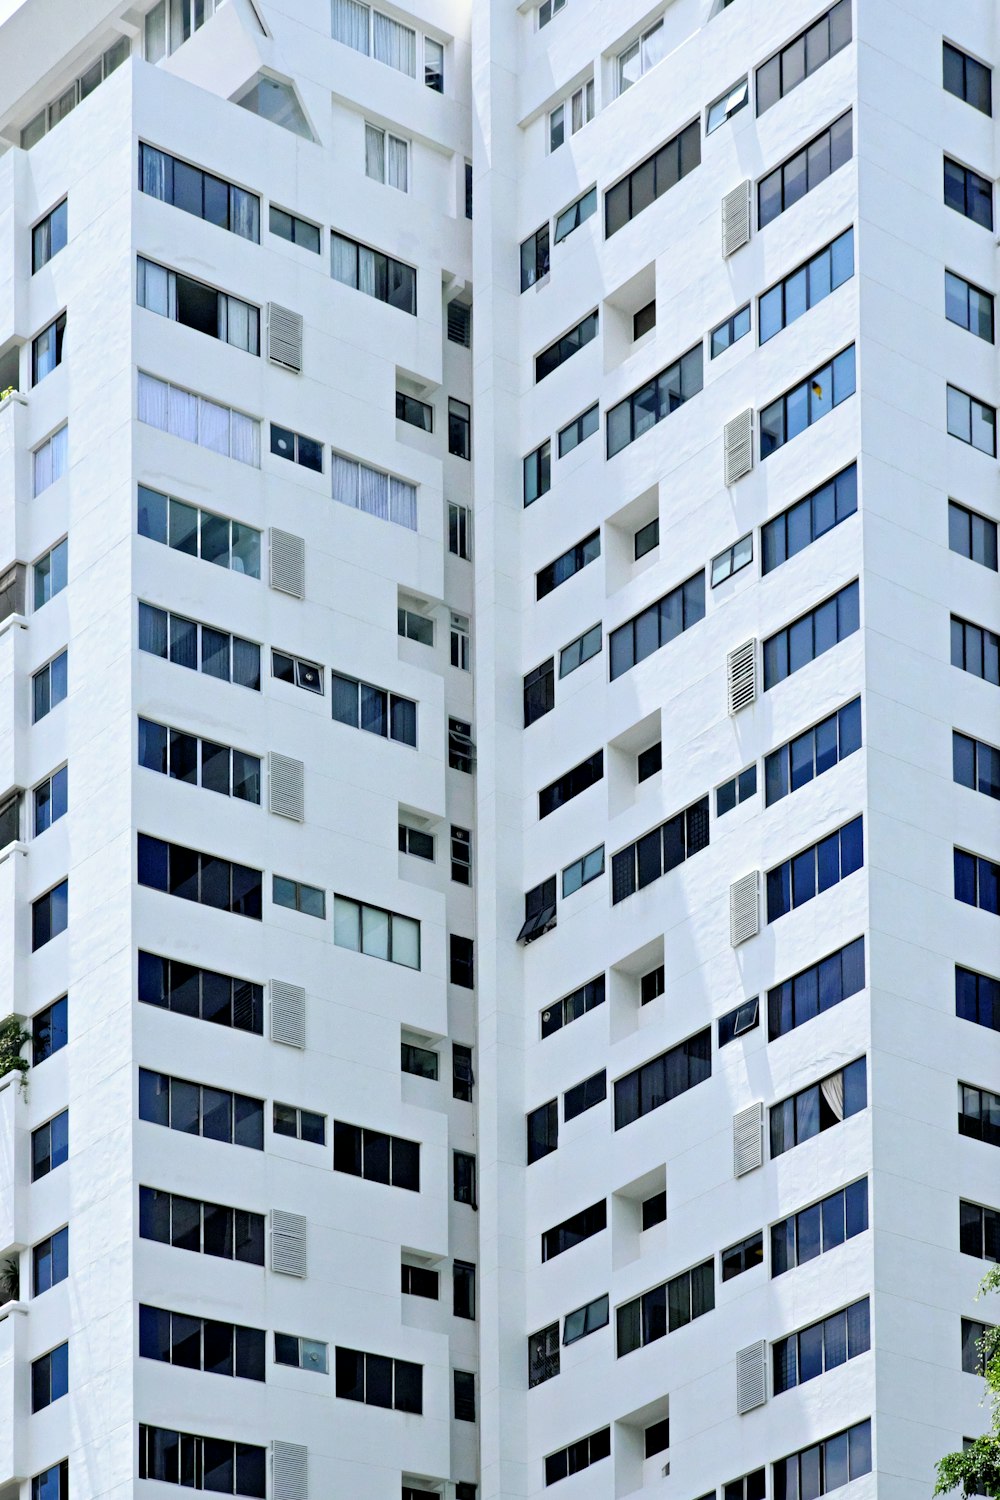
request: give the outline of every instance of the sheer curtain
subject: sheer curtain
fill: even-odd
[[[198,398],[198,433],[197,440],[199,445],[226,456],[230,455],[230,409],[203,398]]]
[[[355,243],[333,233],[331,253],[331,273],[333,278],[346,285],[357,288],[359,283],[358,274],[358,248]]]
[[[369,55],[369,23],[370,7],[356,0],[332,0],[332,34],[334,40],[341,42],[366,55]]]
[[[169,422],[169,388],[167,383],[140,372],[138,378],[138,419],[163,431],[171,430]]]
[[[359,466],[357,462],[348,459],[333,451],[332,456],[332,492],[334,500],[354,508],[358,507],[359,473]]]
[[[230,226],[233,232],[258,244],[260,236],[260,201],[257,196],[238,187],[232,185],[229,190],[230,204]]]
[[[412,530],[417,530],[416,486],[405,481],[392,477],[390,483],[389,520]]]
[[[165,611],[153,607],[144,603],[139,604],[139,650],[164,658],[167,656],[167,615]]]
[[[238,461],[254,467],[260,468],[260,425],[257,420],[234,410],[231,414],[231,456]]]
[[[163,201],[167,199],[167,182],[169,159],[165,154],[151,147],[143,145],[141,153],[142,173],[141,189],[145,193]]]
[[[197,413],[198,399],[195,395],[180,388],[170,385],[167,389],[167,402],[168,408],[167,431],[188,441],[196,442],[198,427]]]
[[[176,293],[176,274],[139,256],[137,266],[137,301],[139,305],[162,316],[175,319],[177,314]]]
[[[357,288],[366,294],[373,297],[377,295],[376,282],[376,253],[369,248],[362,246],[358,246],[358,269]]]
[[[404,192],[408,191],[408,143],[404,140],[388,135],[387,172],[386,180],[389,185]]]
[[[373,17],[373,55],[375,59],[411,76],[416,77],[416,35],[414,31],[375,10]]]
[[[359,509],[388,521],[389,516],[388,475],[365,465],[359,465]]]
[[[841,1122],[844,1118],[844,1086],[843,1073],[839,1072],[821,1082],[820,1087],[824,1101],[828,1106],[836,1119]]]
[[[380,182],[385,182],[385,133],[380,129],[366,123],[365,129],[366,167],[366,176]]]
[[[166,0],[160,0],[145,17],[145,60],[152,64],[159,62],[166,54]]]

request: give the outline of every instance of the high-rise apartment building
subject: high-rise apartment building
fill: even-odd
[[[914,1500],[931,1492],[935,1459],[981,1431],[977,1281],[1000,1252],[1000,766],[994,70],[1000,37],[992,0],[837,0],[804,8],[790,0],[425,0],[413,8],[339,0],[23,0],[0,29],[0,875],[0,1500],[152,1500],[170,1485],[268,1500],[523,1500],[663,1496],[665,1500]]]

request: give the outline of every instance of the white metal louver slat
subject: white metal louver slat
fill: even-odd
[[[269,528],[269,581],[272,588],[300,599],[305,597],[305,543],[303,538],[276,528]]]
[[[274,814],[300,822],[304,822],[304,762],[272,751],[269,755],[269,810]]]
[[[728,487],[751,471],[753,466],[753,408],[744,411],[726,423],[724,430],[724,482]]]
[[[730,910],[731,944],[734,948],[757,934],[759,929],[759,872],[752,871],[730,884]]]
[[[271,361],[295,372],[302,372],[303,316],[278,304],[268,303],[268,356]]]
[[[743,1414],[764,1404],[767,1400],[766,1379],[766,1341],[761,1340],[738,1351],[736,1357],[737,1381],[737,1412]]]
[[[750,202],[751,183],[748,179],[722,198],[722,254],[728,256],[749,242],[751,233]]]
[[[298,1048],[305,1048],[305,991],[302,987],[273,978],[270,982],[270,1037],[273,1041]]]
[[[306,1277],[307,1257],[307,1221],[305,1216],[278,1210],[271,1209],[271,1269],[276,1272],[302,1278]]]
[[[272,1500],[308,1500],[308,1450],[306,1446],[277,1440],[272,1440]]]
[[[756,697],[756,639],[752,638],[727,653],[727,683],[728,711],[730,715],[734,715],[754,701]]]
[[[758,1101],[733,1115],[734,1176],[739,1177],[763,1164],[763,1103]]]

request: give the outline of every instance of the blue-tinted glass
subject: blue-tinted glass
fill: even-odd
[[[823,1253],[843,1243],[845,1236],[845,1196],[842,1191],[825,1198],[821,1204],[822,1219]]]
[[[818,724],[813,732],[816,758],[816,775],[822,774],[837,764],[838,756],[837,716],[832,716]]]
[[[812,616],[814,624],[814,653],[817,657],[833,647],[840,638],[838,634],[838,599],[835,597],[826,601],[814,610]]]
[[[812,537],[817,538],[836,525],[836,491],[834,482],[830,482],[813,493],[812,500]]]
[[[784,400],[780,398],[760,411],[760,451],[762,460],[785,443]]]
[[[790,441],[796,436],[805,431],[809,424],[809,383],[805,382],[788,393],[785,399],[785,442]]]
[[[956,1016],[972,1022],[978,1022],[979,1016],[977,977],[975,973],[956,965],[955,976],[955,988]]]
[[[821,1237],[821,1205],[814,1205],[799,1212],[795,1217],[797,1241],[797,1263],[802,1264],[820,1255],[822,1246]]]
[[[843,1071],[844,1095],[844,1119],[867,1108],[867,1083],[866,1060],[861,1058],[845,1067]]]
[[[778,284],[759,298],[759,343],[764,344],[784,327],[782,311],[782,285]]]
[[[790,769],[790,789],[794,791],[800,788],[814,778],[814,733],[810,730],[791,741],[788,748]]]
[[[792,905],[797,907],[813,898],[816,893],[816,851],[812,847],[793,858],[791,862],[792,870]]]
[[[782,1274],[795,1265],[794,1216],[771,1227],[771,1274],[772,1278]]]
[[[833,400],[835,405],[854,394],[856,381],[855,374],[855,351],[853,346],[837,356],[833,363]]]
[[[863,820],[859,817],[843,827],[840,832],[840,853],[841,879],[863,867]]]
[[[859,605],[859,586],[856,581],[841,590],[837,597],[837,639],[842,640],[859,629],[860,622]]]
[[[849,1238],[866,1230],[868,1226],[868,1188],[867,1177],[848,1185],[845,1191],[845,1205],[846,1233]]]
[[[50,1165],[52,1170],[68,1159],[68,1111],[63,1111],[51,1120],[49,1127],[50,1149]]]
[[[49,1358],[50,1364],[51,1400],[54,1401],[66,1395],[68,1391],[68,1344],[64,1343],[51,1351]]]
[[[812,307],[829,295],[832,289],[832,271],[831,254],[829,250],[825,250],[811,260],[808,267],[808,306]]]
[[[757,785],[757,768],[755,763],[740,773],[738,778],[739,790],[739,800],[742,802],[755,794]]]
[[[788,631],[781,631],[764,642],[763,660],[764,664],[764,686],[766,690],[785,679],[789,674],[788,657]]]
[[[787,630],[788,644],[788,674],[793,673],[808,664],[819,651],[814,651],[813,641],[814,631],[814,619],[819,611],[815,611],[794,622]]]
[[[842,950],[842,989],[845,997],[858,992],[865,987],[865,970],[864,939],[859,937]]]
[[[786,559],[785,528],[785,517],[779,517],[762,527],[762,571],[766,574]]]
[[[853,229],[849,229],[834,242],[831,249],[832,272],[831,283],[834,290],[852,276],[854,267],[853,240]]]
[[[166,727],[140,718],[138,728],[138,765],[166,775],[168,763],[167,755],[168,733]]]
[[[802,1330],[798,1336],[798,1383],[803,1383],[818,1376],[823,1373],[824,1324],[817,1324]]]
[[[954,852],[954,890],[956,899],[971,905],[976,905],[976,882],[975,857],[957,848]]]
[[[787,528],[787,556],[793,556],[808,546],[813,539],[811,499],[807,497],[789,509],[786,516]]]
[[[835,833],[817,843],[816,849],[818,872],[818,890],[822,892],[837,883],[841,877],[840,856],[840,835]]]
[[[848,1438],[845,1432],[827,1440],[824,1445],[825,1453],[825,1492],[827,1493],[848,1484]]]
[[[799,1144],[815,1136],[820,1131],[820,1091],[817,1085],[795,1095],[795,1143]]]
[[[767,873],[767,921],[771,922],[791,910],[791,866],[788,861]]]
[[[792,1148],[795,1143],[795,1101],[793,1097],[771,1108],[770,1115],[770,1149],[772,1158]]]
[[[50,674],[50,686],[51,706],[54,707],[65,699],[67,692],[67,654],[65,651],[51,661]]]
[[[977,761],[977,789],[983,794],[1000,799],[1000,750],[980,742],[978,746]]]
[[[842,965],[841,954],[837,953],[821,961],[817,967],[818,981],[818,1007],[820,1012],[824,1012],[840,1002],[844,997],[842,985]]]
[[[955,782],[975,790],[975,755],[976,741],[958,732],[953,732],[953,777]]]
[[[804,314],[809,306],[807,271],[804,266],[784,281],[785,302],[785,322],[786,326]]]
[[[788,791],[788,778],[787,769],[788,763],[787,752],[784,747],[765,756],[765,801],[768,806],[785,796]]]
[[[839,711],[838,719],[839,756],[841,760],[861,747],[862,738],[861,723],[861,701],[859,697]]]
[[[849,1446],[849,1478],[854,1479],[871,1471],[871,1430],[870,1419],[851,1427],[848,1434]]]
[[[168,888],[169,845],[163,841],[140,833],[138,837],[137,853],[138,857],[138,883],[164,892]]]
[[[775,1396],[792,1388],[796,1385],[798,1377],[797,1362],[797,1342],[795,1335],[775,1342],[773,1346],[773,1388]]]
[[[1000,914],[1000,865],[983,858],[978,858],[979,908],[995,915]]]
[[[837,520],[840,521],[857,511],[857,468],[855,463],[836,478],[836,506]]]
[[[810,968],[797,975],[792,982],[794,998],[793,1004],[794,1018],[796,1026],[816,1016],[819,1012],[818,972],[816,968]]]

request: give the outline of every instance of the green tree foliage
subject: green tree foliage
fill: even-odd
[[[962,1450],[945,1455],[936,1465],[937,1479],[933,1495],[943,1495],[959,1489],[967,1496],[980,1495],[1000,1500],[1000,1327],[988,1328],[980,1343],[983,1356],[986,1387],[983,1400],[990,1408],[989,1431]],[[982,1280],[978,1296],[982,1297],[1000,1291],[1000,1265],[994,1265]]]

